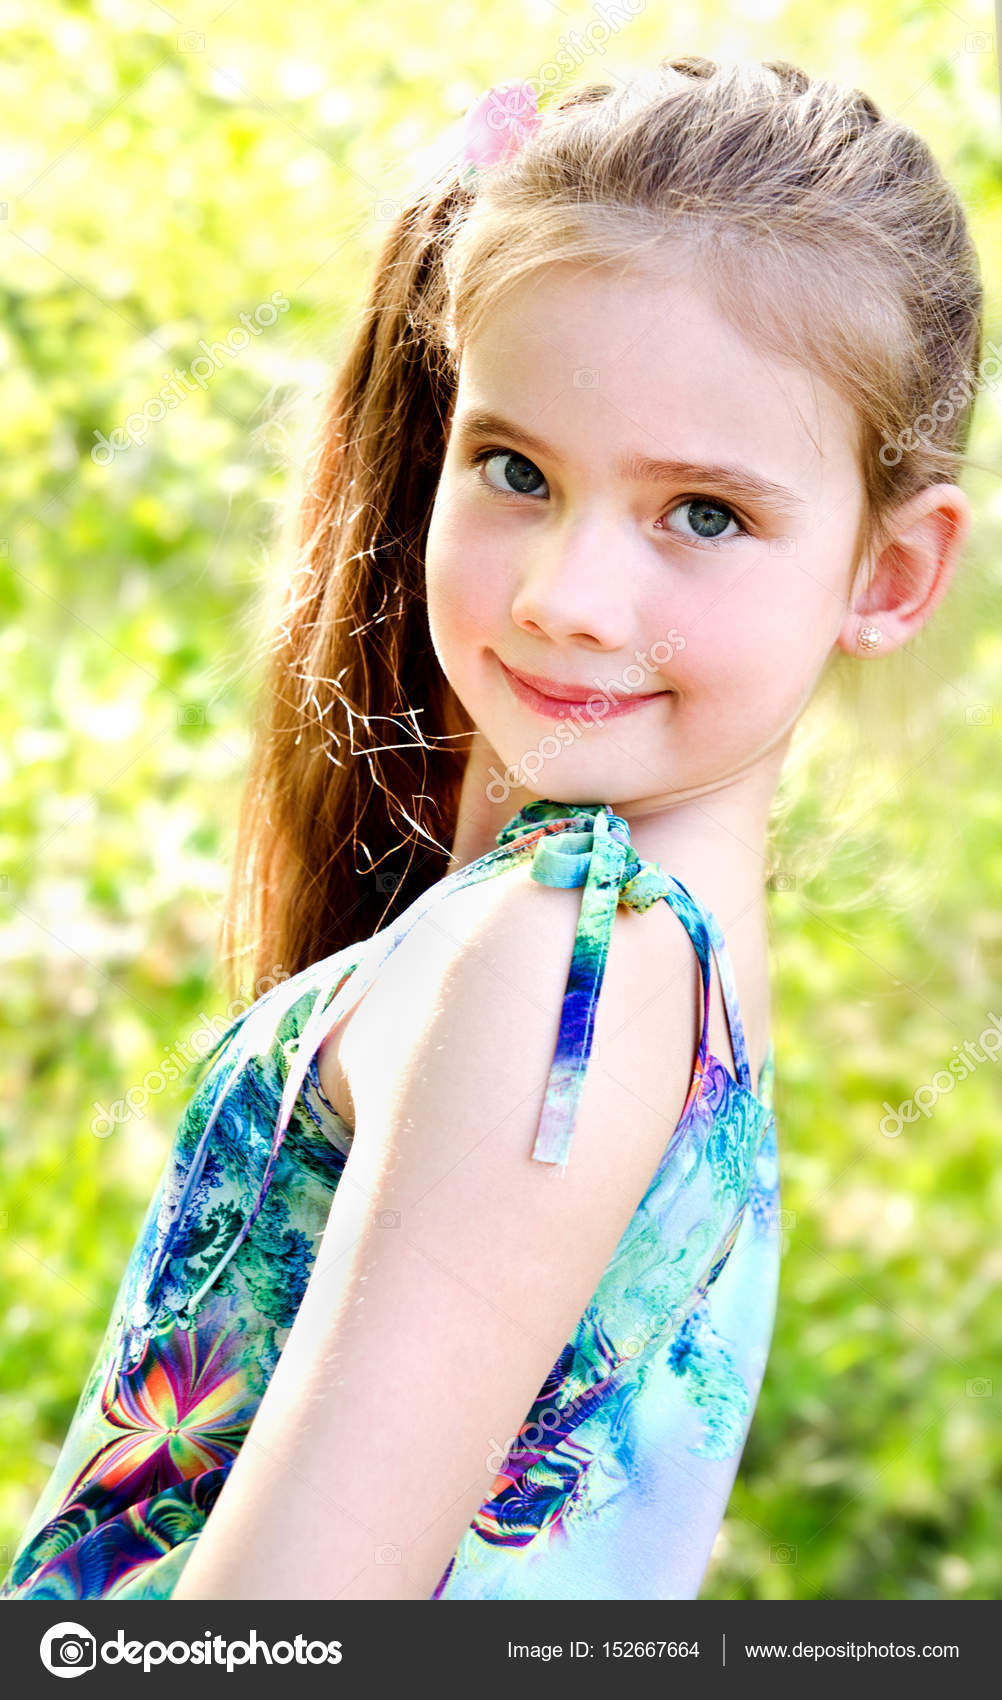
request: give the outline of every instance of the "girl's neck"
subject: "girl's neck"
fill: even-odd
[[[771,1031],[771,986],[768,916],[765,897],[766,841],[769,812],[789,742],[789,735],[750,770],[700,796],[644,812],[597,797],[580,798],[591,803],[605,801],[628,822],[632,844],[643,861],[654,861],[685,885],[699,904],[711,911],[722,932],[732,964],[754,1081],[762,1064]],[[475,734],[463,779],[449,873],[494,850],[497,834],[519,811],[538,798],[520,787],[496,802],[489,797],[504,766],[480,734]],[[731,1056],[719,986],[715,974],[711,1000],[710,1045],[718,1056]]]
[[[788,739],[760,759],[755,768],[696,798],[646,812],[609,802],[628,821],[632,843],[642,860],[658,862],[664,870],[678,878],[714,914],[724,932],[734,925],[764,930],[767,827],[769,812],[787,746]],[[504,766],[482,736],[475,734],[464,775],[449,869],[450,873],[494,850],[497,834],[524,807],[537,800],[536,794],[517,787],[501,800],[491,800],[489,791],[497,791],[496,775]],[[596,797],[581,800],[597,802],[608,800]]]

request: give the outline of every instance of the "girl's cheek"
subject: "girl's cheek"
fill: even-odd
[[[429,577],[427,588],[428,619],[433,644],[447,674],[457,681],[463,677],[477,651],[496,640],[497,635],[486,608],[482,590],[478,593],[478,575],[458,572],[454,574],[433,572]]]
[[[486,558],[482,549],[478,552],[474,538],[460,553],[456,568],[449,585],[449,602],[452,619],[467,632],[477,632],[487,638],[499,619],[507,614],[510,620],[510,598],[506,601],[506,589],[503,574]]]
[[[478,596],[478,587],[475,575],[457,573],[454,577],[445,579],[432,586],[430,601],[430,613],[434,608],[434,615],[446,633],[460,636],[469,634],[477,628],[478,620],[483,618],[485,600],[482,593]]]

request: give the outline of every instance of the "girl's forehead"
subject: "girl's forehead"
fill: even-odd
[[[558,264],[544,266],[505,289],[484,313],[463,347],[459,365],[460,376],[480,376],[481,371],[512,373],[538,372],[542,382],[565,364],[591,357],[591,366],[575,364],[571,371],[582,375],[575,388],[591,388],[583,376],[592,370],[609,385],[624,371],[634,385],[649,373],[662,382],[696,367],[710,377],[718,367],[732,384],[748,376],[761,383],[771,374],[810,387],[824,380],[792,355],[792,343],[783,354],[755,329],[760,315],[751,302],[731,301],[729,312],[697,266],[677,260],[663,270]]]
[[[590,444],[597,453],[616,443],[641,456],[673,455],[693,459],[722,451],[773,466],[769,476],[788,485],[840,482],[848,489],[858,481],[858,422],[851,406],[820,374],[793,357],[782,358],[722,310],[697,269],[679,264],[656,273],[560,265],[548,267],[508,289],[484,318],[462,351],[453,417],[462,423],[488,413],[519,424],[526,443],[531,435],[575,456]]]

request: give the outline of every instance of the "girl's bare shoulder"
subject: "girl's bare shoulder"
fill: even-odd
[[[520,978],[519,930],[532,912],[541,923],[545,914],[548,931],[560,930],[560,915],[571,916],[571,892],[551,892],[558,901],[540,905],[538,883],[530,880],[527,867],[515,865],[499,875],[456,888],[421,917],[379,970],[376,979],[352,1011],[326,1039],[317,1054],[318,1073],[324,1092],[349,1126],[356,1126],[356,1085],[384,1052],[388,1040],[405,1052],[425,1026],[430,1006],[443,995],[450,970],[455,974],[464,958],[473,973],[477,963],[496,962],[504,950],[507,972]],[[569,937],[573,941],[574,925],[571,921]]]
[[[318,1067],[323,1088],[349,1126],[357,1127],[361,1105],[375,1106],[430,1069],[430,1047],[445,1047],[458,1058],[473,1059],[478,1100],[485,1112],[502,1116],[516,1085],[522,1097],[533,1080],[541,1097],[555,1046],[581,905],[581,889],[550,887],[531,879],[529,863],[523,863],[454,891],[424,914],[380,969],[373,984],[320,1050]],[[621,906],[616,911],[597,1011],[588,1074],[602,1073],[626,1109],[632,1095],[658,1107],[666,1120],[665,1143],[688,1089],[698,1040],[699,976],[697,960],[686,930],[667,904],[657,904],[640,914]]]

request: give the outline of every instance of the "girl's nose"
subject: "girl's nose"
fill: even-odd
[[[635,622],[630,579],[630,549],[623,546],[621,532],[615,541],[610,526],[576,527],[571,533],[541,537],[527,548],[511,604],[512,619],[520,626],[555,641],[578,640],[604,650],[621,651],[629,645]],[[640,566],[638,561],[632,582],[637,583]]]

